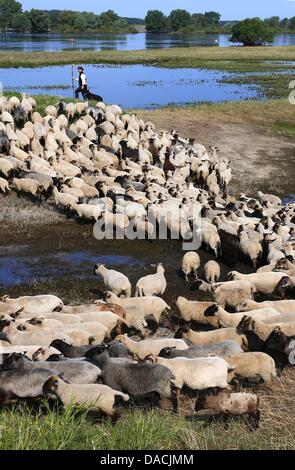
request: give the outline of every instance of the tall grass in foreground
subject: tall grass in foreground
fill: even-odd
[[[60,412],[53,410],[46,409],[44,414],[32,412],[25,406],[20,405],[10,410],[3,410],[0,414],[0,450],[75,450],[179,450],[222,449],[295,449],[295,436],[278,437],[274,434],[272,428],[263,426],[256,433],[252,433],[243,421],[230,421],[226,429],[222,423],[212,423],[207,426],[206,422],[196,421],[189,421],[181,417],[157,410],[146,411],[140,410],[127,411],[116,425],[112,425],[108,420],[93,422],[88,418],[86,412],[77,412],[70,407]]]

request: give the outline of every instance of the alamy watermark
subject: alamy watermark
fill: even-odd
[[[192,204],[186,207],[173,207],[157,206],[151,205],[146,209],[146,213],[142,215],[141,211],[136,215],[136,206],[130,218],[130,206],[122,204],[122,197],[117,197],[115,205],[117,209],[117,213],[113,213],[103,210],[101,216],[94,226],[93,231],[94,237],[98,240],[122,240],[126,239],[131,240],[181,240],[184,251],[200,249],[202,242],[201,231],[202,225],[201,208],[200,204]]]

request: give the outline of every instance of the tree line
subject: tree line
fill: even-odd
[[[128,20],[120,17],[111,10],[106,11],[99,15],[89,12],[84,12],[56,10],[48,10],[32,9],[29,11],[23,11],[22,4],[15,0],[0,0],[0,25],[2,32],[10,30],[16,32],[23,32],[42,33],[50,31],[57,31],[62,33],[73,32],[120,32],[133,33],[137,31]]]
[[[236,21],[220,22],[221,14],[212,10],[204,13],[194,13],[192,14],[183,9],[175,9],[167,17],[161,10],[149,10],[145,18],[146,28],[147,32],[180,32],[185,33],[201,31],[205,31],[212,32],[217,31],[231,32],[233,27],[240,22]],[[273,33],[287,31],[295,31],[295,17],[282,19],[278,16],[273,16],[262,21],[258,18],[253,18],[250,20],[259,20],[261,26],[263,22],[263,27],[270,29]]]

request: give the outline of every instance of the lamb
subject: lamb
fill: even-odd
[[[54,395],[60,399],[64,406],[73,404],[90,406],[93,409],[100,410],[114,421],[118,419],[118,414],[115,410],[114,407],[117,397],[121,397],[125,401],[129,401],[129,396],[108,386],[100,384],[69,384],[65,382],[57,376],[52,376],[44,383],[43,392],[46,396],[50,396]]]
[[[243,379],[251,380],[255,380],[262,381],[266,383],[271,383],[272,379],[276,377],[276,369],[274,360],[267,354],[260,352],[244,352],[246,353],[237,356],[233,356],[227,357],[227,362],[236,368],[234,371],[236,376]]]
[[[4,360],[2,366],[2,370],[10,370],[14,369],[21,370],[31,370],[40,368],[44,369],[48,369],[52,372],[54,370],[57,375],[63,374],[63,379],[70,383],[89,384],[97,382],[97,381],[101,374],[100,369],[94,365],[87,362],[79,361],[75,361],[75,365],[67,361],[52,362],[46,361],[33,362],[21,353],[14,353]]]
[[[239,354],[244,353],[242,349],[236,342],[231,340],[228,340],[221,343],[212,344],[207,346],[198,345],[192,346],[185,350],[178,350],[174,347],[167,347],[162,349],[159,354],[159,357],[164,357],[169,359],[177,357],[181,357],[192,358],[202,357],[214,355],[221,357],[225,357]]]
[[[192,271],[195,276],[197,280],[198,277],[198,270],[200,266],[200,259],[199,255],[195,252],[187,252],[184,256],[182,262],[182,270],[185,276],[186,281],[188,282],[188,277],[191,273]]]
[[[123,296],[123,297],[127,298],[131,297],[131,290],[132,288],[129,280],[126,276],[119,272],[114,270],[108,270],[105,266],[101,264],[97,264],[94,269],[94,275],[102,275],[106,288],[110,290],[119,297]]]
[[[112,303],[121,305],[125,310],[132,308],[136,311],[137,310],[141,311],[145,317],[152,316],[155,322],[159,325],[161,316],[164,312],[170,310],[170,308],[164,300],[160,298],[155,296],[143,297],[133,297],[126,299],[121,299],[114,294],[110,292],[105,292],[105,300],[112,302]],[[128,315],[126,315],[126,319],[128,319]]]
[[[218,263],[213,260],[206,262],[204,269],[206,281],[209,283],[216,283],[219,281],[220,277],[220,267]]]
[[[175,304],[179,310],[182,318],[187,322],[194,321],[203,324],[209,324],[206,318],[203,313],[211,306],[216,304],[213,302],[209,302],[191,301],[184,298],[184,297],[179,296]]]
[[[216,395],[206,394],[199,395],[195,405],[195,411],[207,410],[207,409],[214,412],[214,414],[223,415],[227,417],[231,415],[235,416],[248,415],[249,423],[254,430],[258,429],[260,419],[259,402],[259,398],[257,395],[250,393],[232,393],[226,389]]]
[[[232,340],[242,347],[242,346],[247,347],[247,342],[246,337],[242,334],[235,328],[225,328],[217,330],[210,331],[204,332],[196,332],[185,326],[180,328],[175,334],[175,338],[183,338],[189,341],[192,345],[206,346],[222,342],[229,340]]]
[[[135,296],[138,297],[158,295],[163,295],[166,289],[167,284],[164,273],[165,273],[165,269],[160,262],[157,267],[156,273],[151,275],[146,276],[139,279],[136,285],[136,291]]]
[[[241,280],[250,282],[254,286],[256,291],[265,294],[271,294],[277,290],[283,295],[283,290],[286,286],[290,285],[290,278],[283,273],[277,272],[258,273],[250,274],[242,274],[236,271],[233,271],[228,274],[228,279],[234,281]],[[246,298],[242,300],[247,300]]]
[[[142,360],[146,357],[150,355],[157,356],[163,348],[168,347],[175,347],[180,350],[183,350],[188,348],[187,344],[182,339],[165,338],[157,339],[145,340],[138,342],[132,340],[125,335],[120,335],[115,339],[120,342],[127,347],[130,353],[131,353],[140,360]]]

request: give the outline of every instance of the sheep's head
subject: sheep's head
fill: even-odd
[[[277,271],[284,270],[288,270],[288,260],[285,258],[281,258],[283,259],[278,260],[275,266],[275,270],[279,270]]]
[[[253,324],[252,323],[252,318],[245,315],[240,322],[237,327],[237,331],[241,333],[247,332],[248,331],[252,331]]]
[[[33,353],[32,358],[33,361],[36,362],[43,360],[44,360],[44,358],[46,351],[44,348],[39,348],[38,350]]]
[[[44,318],[33,318],[29,320],[25,323],[27,323],[34,326],[41,326],[44,322]]]
[[[59,381],[60,380],[58,376],[52,376],[44,383],[43,388],[43,393],[44,395],[52,398],[56,398],[58,389]]]
[[[11,314],[10,313],[10,317],[14,319],[18,318],[20,314],[24,311],[24,308],[21,308],[21,309]]]
[[[0,323],[0,331],[2,331],[6,328],[7,328],[11,325],[12,321],[10,320],[4,319],[6,320],[1,320]]]
[[[26,353],[27,352],[22,352],[24,353],[13,353],[8,356],[3,362],[2,367],[3,370],[7,370],[20,367],[20,363],[23,358],[25,357]],[[25,359],[29,360],[28,358]]]
[[[123,334],[125,335],[120,335],[116,336],[115,340],[119,342],[120,342],[125,345],[127,336],[127,334]]]
[[[191,291],[200,290],[200,291],[204,291],[206,292],[210,290],[210,285],[209,285],[205,282],[203,280],[197,279],[191,287]]]
[[[114,299],[116,297],[114,293],[110,291],[107,291],[103,293],[103,297],[102,297],[104,302],[108,302],[110,300]]]
[[[102,272],[100,271],[105,267],[101,264],[96,264],[94,267],[94,272],[93,270],[94,275],[98,275]]]
[[[249,307],[251,307],[251,304],[254,302],[250,300],[246,300],[242,302],[237,306],[237,309],[236,307],[237,312],[245,312],[249,311]]]
[[[172,358],[172,353],[174,349],[175,351],[176,347],[167,347],[165,348],[164,348],[160,351],[159,356],[159,357],[168,358],[168,359]]]
[[[238,275],[239,273],[235,271],[232,271],[228,273],[227,277],[228,281],[233,281],[237,279],[238,279]]]
[[[204,317],[207,318],[208,323],[216,328],[224,327],[223,326],[218,317],[219,310],[219,306],[216,304],[214,304],[207,308],[204,313]]]
[[[177,332],[175,334],[175,338],[178,339],[185,338],[187,334],[190,330],[191,329],[187,326],[182,326],[184,327],[179,328]]]
[[[0,341],[2,341],[6,342],[10,344],[10,341],[6,334],[4,332],[0,332]]]

